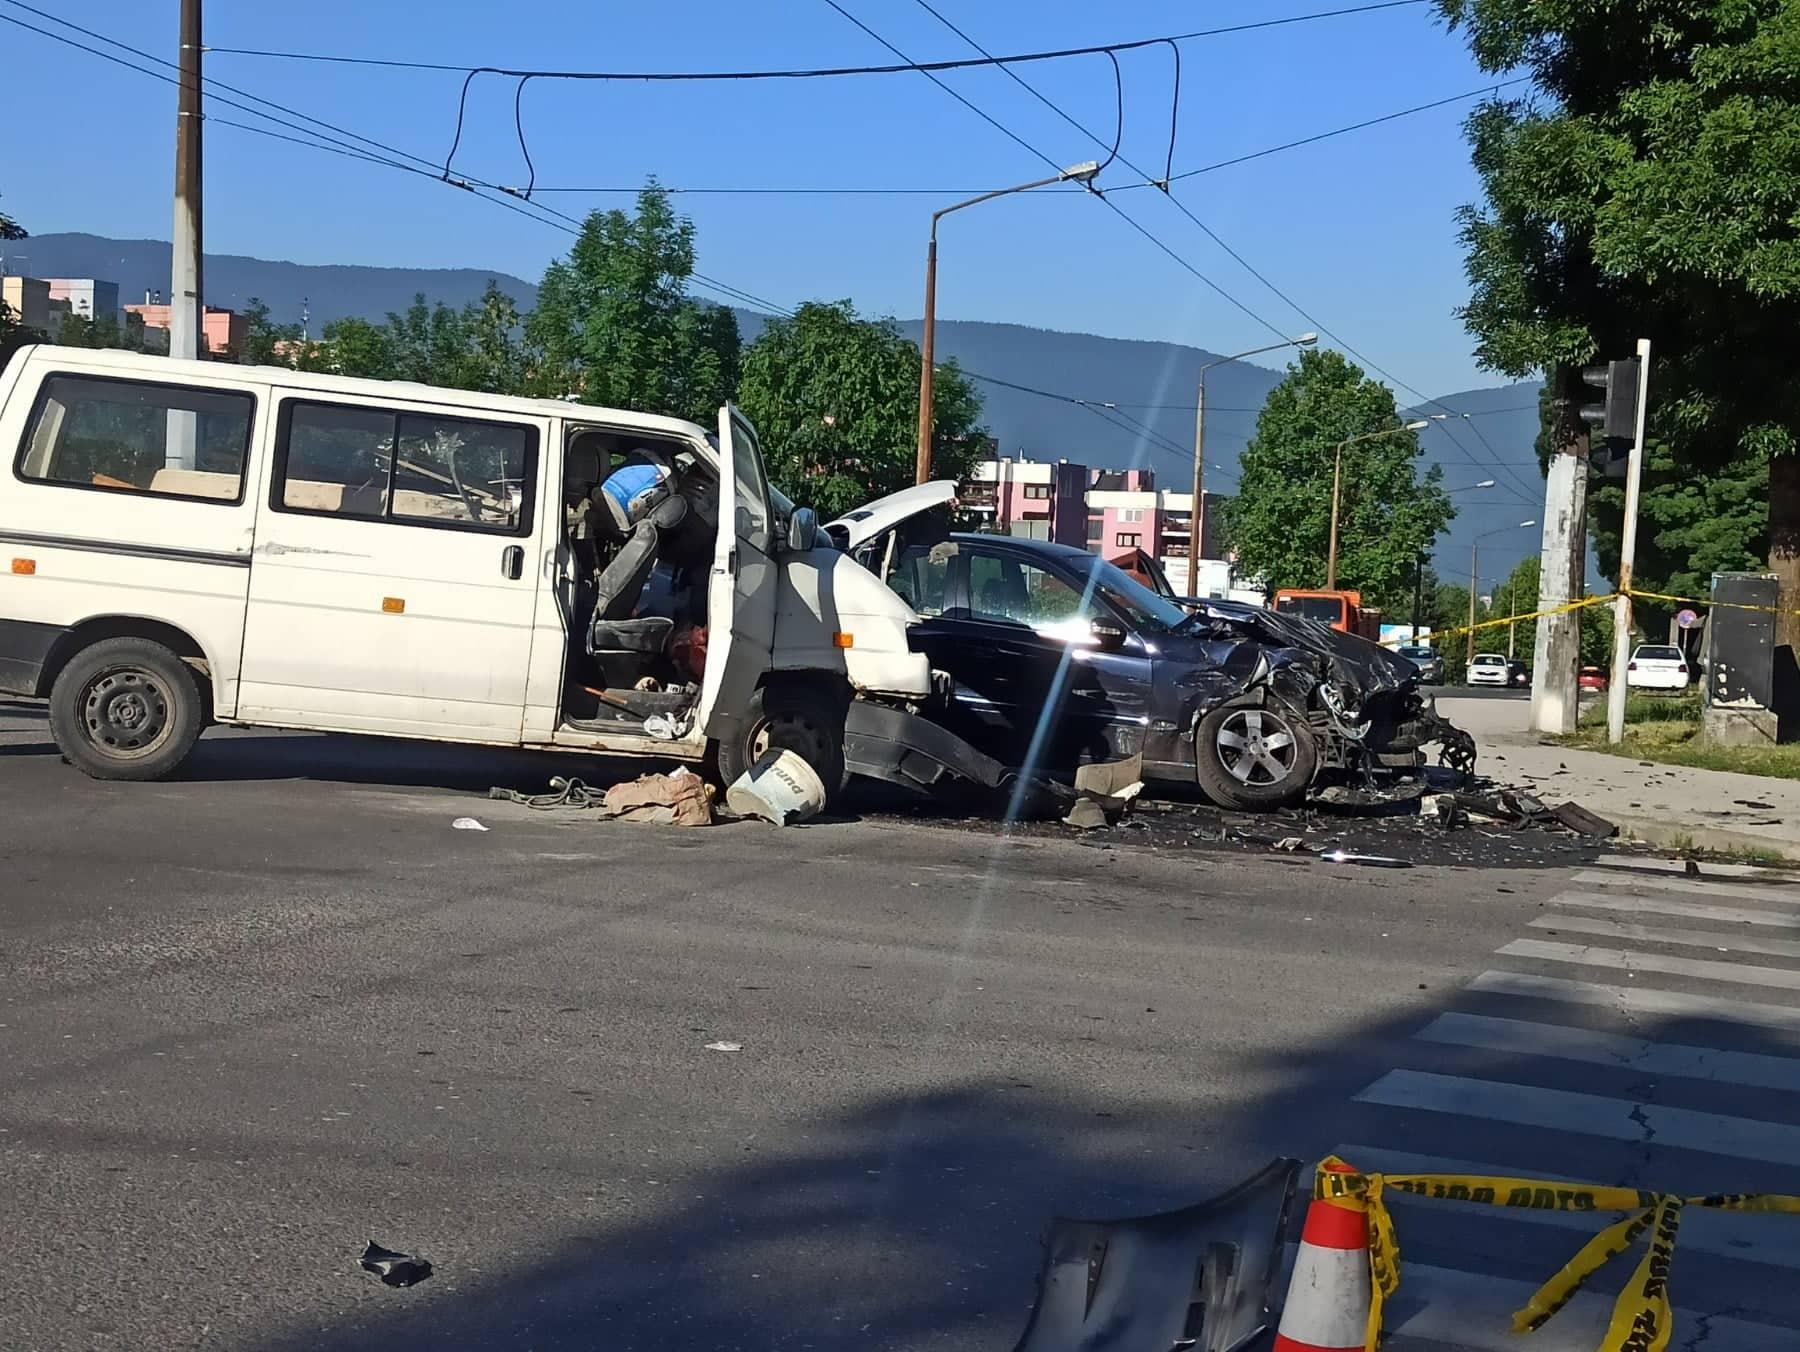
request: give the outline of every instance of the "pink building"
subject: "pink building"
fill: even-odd
[[[206,354],[213,357],[235,357],[242,351],[247,335],[247,319],[243,314],[223,307],[206,306],[203,321]],[[170,329],[170,308],[167,304],[148,303],[125,305],[125,312],[140,316],[147,330],[154,329],[166,332]]]
[[[1047,540],[1079,547],[1084,546],[1088,509],[1084,499],[1089,477],[1086,467],[1063,460],[1052,462],[1005,458],[980,463],[961,487],[958,494],[967,510],[986,519],[986,528],[999,533]]]

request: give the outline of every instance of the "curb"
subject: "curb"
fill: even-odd
[[[1774,856],[1791,863],[1800,863],[1800,842],[1754,832],[1709,825],[1676,822],[1662,819],[1605,813],[1606,817],[1618,826],[1623,837],[1664,848],[1687,848],[1724,853],[1754,853]]]

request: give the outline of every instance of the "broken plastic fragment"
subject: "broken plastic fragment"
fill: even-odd
[[[710,1051],[728,1053],[740,1052],[743,1048],[741,1043],[726,1041],[717,1041],[706,1044],[705,1049]]]
[[[364,1270],[378,1275],[384,1284],[395,1287],[408,1287],[424,1280],[432,1275],[433,1269],[429,1261],[421,1257],[387,1249],[370,1240],[360,1259],[360,1265]]]
[[[452,823],[453,829],[462,830],[484,832],[489,829],[477,819],[465,816],[454,819]]]

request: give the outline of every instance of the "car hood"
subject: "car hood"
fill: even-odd
[[[1272,647],[1296,650],[1322,660],[1328,680],[1365,696],[1415,685],[1420,670],[1415,663],[1371,641],[1298,616],[1229,600],[1206,600],[1183,633],[1188,635],[1250,638]]]
[[[912,486],[874,500],[826,524],[824,530],[845,553],[853,551],[868,541],[913,517],[954,501],[958,485],[952,480],[940,480]]]

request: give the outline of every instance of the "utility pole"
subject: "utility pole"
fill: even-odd
[[[1411,641],[1416,644],[1418,640],[1422,617],[1424,572],[1426,563],[1426,553],[1422,550],[1416,555],[1415,566],[1415,583],[1412,612],[1411,629]]]
[[[1610,744],[1619,744],[1623,738],[1627,697],[1627,668],[1631,646],[1632,605],[1629,592],[1632,585],[1647,413],[1647,392],[1650,363],[1650,340],[1638,339],[1636,346],[1637,363],[1633,439],[1628,461],[1618,587],[1614,613],[1614,647],[1607,703],[1607,739]]]
[[[170,299],[170,357],[198,358],[203,323],[202,134],[202,0],[181,0],[177,132],[176,141]],[[194,414],[174,410],[169,416],[165,463],[172,468],[194,468],[197,428]]]
[[[1589,442],[1588,430],[1576,414],[1573,386],[1578,377],[1573,368],[1557,368],[1557,449],[1548,467],[1543,518],[1539,608],[1550,611],[1577,599],[1582,593],[1585,571],[1585,527]],[[1575,732],[1578,717],[1579,611],[1544,616],[1537,623],[1534,647],[1531,721],[1534,730],[1555,735]]]

